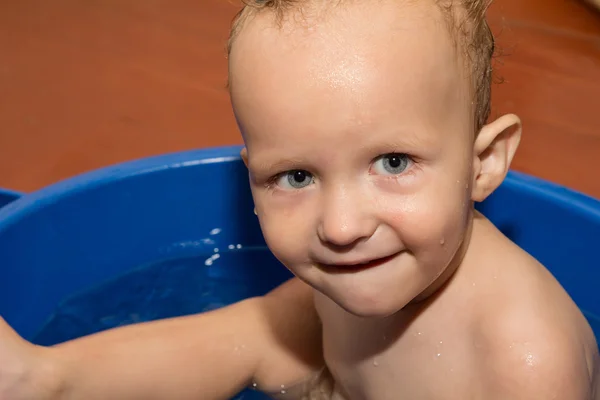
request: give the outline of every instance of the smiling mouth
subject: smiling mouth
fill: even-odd
[[[371,260],[364,262],[352,264],[345,263],[335,264],[317,264],[323,270],[334,273],[337,272],[356,272],[374,268],[386,263],[396,257],[400,253],[396,253],[389,256]]]

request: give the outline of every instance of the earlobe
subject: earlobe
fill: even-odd
[[[245,147],[244,146],[240,152],[240,155],[243,161],[247,168],[248,166],[248,159],[247,148]]]
[[[480,202],[486,199],[503,181],[507,174],[519,144],[521,136],[521,121],[515,114],[507,114],[483,127],[475,141],[474,146],[474,169],[472,199],[474,201]]]

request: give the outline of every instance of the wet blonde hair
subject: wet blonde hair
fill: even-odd
[[[472,85],[474,110],[474,125],[477,133],[485,125],[489,117],[491,109],[492,61],[495,48],[494,38],[486,19],[486,12],[492,0],[429,0],[435,1],[444,13],[452,35],[462,50],[472,77]],[[242,0],[243,6],[233,20],[226,52],[229,54],[236,38],[248,19],[263,11],[271,11],[280,23],[289,10],[300,10],[303,6],[316,0]],[[341,3],[345,0],[337,0],[337,3]]]

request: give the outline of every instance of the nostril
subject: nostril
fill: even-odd
[[[357,242],[366,240],[374,234],[378,224],[362,218],[351,222],[336,220],[332,219],[323,222],[319,228],[318,233],[319,238],[322,242],[327,244],[331,247],[341,250],[354,247]]]
[[[341,243],[329,240],[321,240],[322,245],[327,248],[337,253],[343,253],[348,252],[354,248],[355,248],[357,244],[367,239],[365,238],[357,238],[357,239],[343,243]]]

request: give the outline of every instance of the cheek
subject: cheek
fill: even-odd
[[[306,257],[306,250],[310,242],[311,234],[310,223],[309,218],[303,218],[301,214],[270,208],[261,211],[260,225],[263,235],[268,246],[272,253],[283,263],[288,265],[300,262]]]
[[[422,192],[408,200],[402,207],[394,211],[394,223],[401,234],[405,246],[419,257],[430,258],[451,257],[460,244],[467,230],[470,213],[470,204],[467,191],[465,189],[466,183],[461,183],[459,189],[458,185],[451,190]]]

